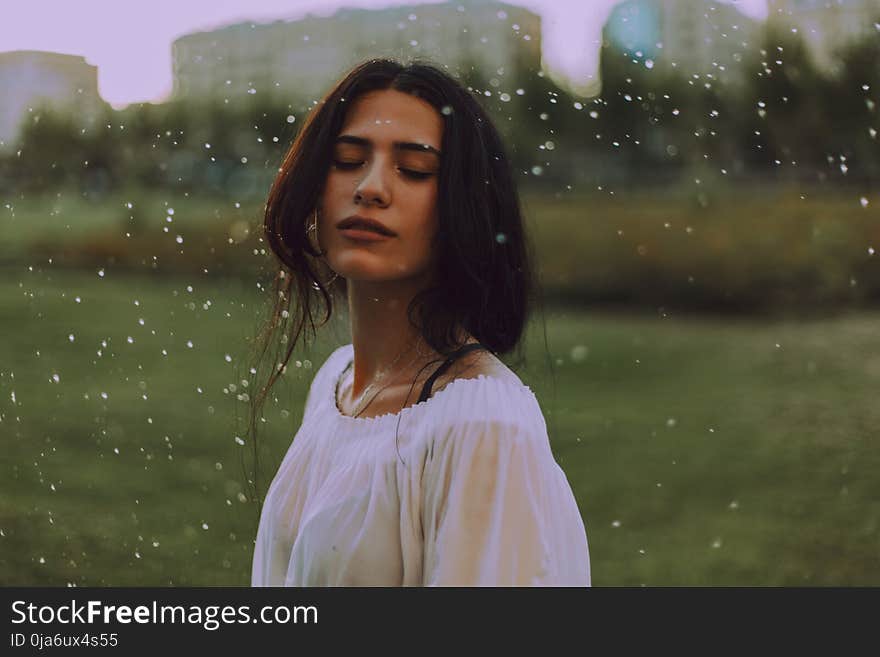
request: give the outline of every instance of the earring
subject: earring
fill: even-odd
[[[323,258],[326,254],[326,252],[320,252],[320,245],[318,237],[318,230],[317,226],[318,220],[317,207],[313,214],[313,220],[308,229],[309,232],[314,231],[315,235],[315,243],[318,247],[314,250],[318,253],[318,257]],[[338,278],[338,273],[335,273],[324,285],[328,286]]]
[[[318,258],[326,255],[326,253],[320,251],[320,244],[318,239],[317,216],[317,210],[314,210],[313,217],[308,229],[307,233],[314,232],[315,234],[315,246],[314,250]]]

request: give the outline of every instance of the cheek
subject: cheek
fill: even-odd
[[[418,257],[421,262],[426,263],[431,267],[437,247],[437,239],[439,228],[439,215],[435,207],[426,212],[425,217],[415,241],[418,246],[413,250],[418,253]]]
[[[327,177],[321,196],[322,207],[332,206],[336,202],[340,200],[346,189],[345,183],[331,173]]]
[[[439,219],[439,215],[437,205],[437,195],[436,191],[430,191],[419,199],[417,215],[418,219],[415,223],[417,226],[417,235],[420,244],[423,243],[427,246],[431,244],[438,229]]]
[[[402,202],[399,209],[401,218],[408,226],[399,252],[400,260],[398,264],[400,273],[422,271],[433,267],[434,254],[436,250],[436,237],[439,226],[439,215],[437,207],[437,197],[436,192],[430,191],[411,196],[404,205]]]

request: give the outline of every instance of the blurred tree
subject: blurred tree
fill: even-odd
[[[602,96],[589,99],[575,96],[542,72],[517,61],[508,69],[484,71],[475,62],[465,63],[457,73],[497,124],[523,186],[558,190],[564,185],[637,181],[641,184],[665,184],[677,177],[706,171],[753,175],[757,173],[808,179],[877,180],[880,175],[880,148],[877,91],[880,87],[880,32],[840,51],[841,71],[837,78],[824,78],[814,65],[800,36],[770,26],[743,63],[746,73],[744,85],[720,86],[713,76],[686,75],[671,65],[656,64],[643,53],[627,51],[605,39],[601,51]],[[136,104],[117,112],[106,106],[95,126],[80,125],[75,117],[38,107],[24,125],[18,147],[0,157],[0,190],[43,190],[71,184],[96,195],[125,185],[235,196],[263,196],[312,103],[291,97],[287,103],[254,94],[231,103],[176,101],[160,104]]]
[[[18,144],[14,176],[19,188],[29,191],[60,186],[65,184],[77,174],[79,168],[83,166],[82,162],[78,162],[80,151],[79,131],[71,115],[57,111],[48,105],[38,105],[22,126]]]
[[[828,147],[829,129],[822,102],[825,83],[814,64],[801,34],[784,30],[771,23],[766,28],[759,47],[747,57],[746,68],[750,76],[750,84],[739,98],[730,98],[731,107],[736,107],[734,129],[743,145],[746,164],[752,167],[765,166],[779,172],[789,172],[788,177],[809,177],[820,164]]]
[[[862,181],[875,184],[880,178],[880,98],[880,30],[841,49],[837,54],[841,65],[840,74],[826,85],[826,93],[821,97],[825,100],[826,127],[831,153],[837,156],[838,163],[844,156],[848,175]],[[835,126],[832,131],[827,126]]]

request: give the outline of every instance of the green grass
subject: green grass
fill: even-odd
[[[570,315],[552,320],[553,344],[588,346],[590,355],[578,364],[566,362],[557,370],[558,406],[556,451],[572,483],[588,526],[597,584],[658,585],[832,585],[878,583],[880,567],[880,484],[874,475],[880,463],[876,447],[880,410],[875,402],[880,363],[877,328],[877,313],[802,323],[605,317]]]
[[[545,317],[550,354],[545,353],[540,317],[530,326],[523,379],[536,392],[547,417],[553,450],[570,481],[587,525],[595,585],[880,585],[880,458],[876,393],[880,379],[880,313],[865,313],[806,322],[779,322],[554,310]],[[255,286],[200,275],[182,278],[125,275],[110,267],[104,276],[24,267],[5,270],[0,287],[0,436],[4,447],[0,461],[0,585],[248,585],[256,519],[251,504],[240,502],[242,447],[234,442],[247,406],[238,399],[248,346],[259,320],[260,296]],[[299,424],[308,381],[328,353],[345,339],[343,316],[308,354],[295,353],[303,367],[293,367],[267,410],[265,476],[271,476]]]

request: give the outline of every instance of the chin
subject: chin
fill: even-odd
[[[360,259],[347,259],[337,267],[332,268],[349,282],[357,281],[375,283],[386,283],[410,281],[423,278],[427,275],[427,268],[414,268],[409,265],[400,264],[396,266],[387,262],[365,262]],[[354,260],[361,260],[360,262],[354,262]]]

